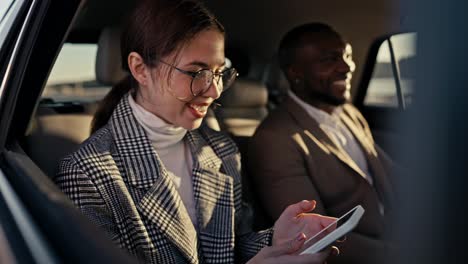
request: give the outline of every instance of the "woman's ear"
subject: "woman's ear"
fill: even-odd
[[[147,86],[148,82],[151,77],[149,68],[144,62],[143,58],[136,52],[131,52],[128,56],[127,61],[128,59],[128,65],[131,73],[135,80],[142,86]]]

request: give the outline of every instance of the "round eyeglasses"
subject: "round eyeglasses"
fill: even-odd
[[[182,73],[192,77],[190,88],[191,93],[194,97],[204,93],[209,89],[213,82],[216,82],[216,87],[219,93],[226,91],[232,84],[235,80],[238,75],[237,69],[233,68],[229,68],[221,72],[214,72],[208,69],[203,69],[195,72],[191,71],[186,71],[166,62],[159,60],[160,62],[173,68]]]

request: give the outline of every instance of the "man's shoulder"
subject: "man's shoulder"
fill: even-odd
[[[271,111],[267,116],[261,123],[260,126],[265,127],[281,127],[285,124],[287,124],[293,121],[292,117],[289,111],[284,103],[283,103]]]
[[[282,138],[290,132],[296,125],[292,117],[286,108],[282,104],[269,113],[265,119],[260,123],[256,130],[254,134],[253,139],[254,140],[261,138]]]

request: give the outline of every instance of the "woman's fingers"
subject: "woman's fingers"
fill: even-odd
[[[308,200],[304,200],[300,202],[299,203],[293,204],[287,207],[282,214],[282,216],[284,216],[288,218],[293,218],[301,214],[309,212],[315,209],[316,204],[316,200],[306,201]]]
[[[301,232],[296,238],[288,243],[290,245],[286,253],[291,254],[299,250],[303,245],[306,239],[306,238],[305,234]]]
[[[296,238],[280,245],[273,247],[269,247],[269,250],[268,255],[273,256],[279,256],[287,254],[291,254],[297,251],[301,248],[304,243],[306,239],[306,237],[304,233],[299,233],[296,237]]]

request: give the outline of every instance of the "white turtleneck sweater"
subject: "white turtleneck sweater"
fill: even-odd
[[[145,109],[141,106],[137,104],[130,94],[128,98],[131,109],[138,122],[144,129],[148,137],[167,171],[177,190],[182,200],[195,227],[197,227],[197,221],[195,204],[193,191],[192,176],[192,170],[193,166],[192,155],[188,146],[183,139],[188,130],[169,124],[160,118]]]

